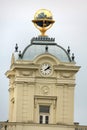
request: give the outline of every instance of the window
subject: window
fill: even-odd
[[[39,123],[42,124],[48,124],[49,122],[49,113],[50,107],[49,106],[45,106],[41,105],[40,107],[39,105],[39,115],[40,113],[39,119]]]
[[[43,122],[43,116],[41,114],[40,117],[39,121],[41,121],[38,123],[42,124]]]
[[[45,123],[48,124],[49,122],[48,123],[49,119],[49,116],[46,116],[45,119]]]
[[[41,113],[49,113],[49,106],[40,106],[39,111]]]

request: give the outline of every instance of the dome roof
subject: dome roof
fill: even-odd
[[[40,37],[32,38],[31,43],[31,44],[26,47],[21,55],[21,59],[24,60],[33,60],[38,56],[42,54],[43,54],[47,53],[52,55],[58,59],[62,62],[69,62],[71,61],[70,57],[65,49],[55,43],[55,39],[54,38],[50,38],[46,36],[38,36]]]

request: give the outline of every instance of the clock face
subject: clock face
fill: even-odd
[[[41,74],[46,75],[47,75],[51,74],[52,70],[52,68],[50,64],[48,63],[44,63],[41,65],[40,72],[41,70]]]

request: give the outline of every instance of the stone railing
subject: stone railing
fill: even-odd
[[[76,125],[75,130],[87,130],[87,126],[77,126]]]
[[[0,122],[0,130],[16,130],[16,126],[19,125],[27,125],[31,126],[32,125],[37,126],[37,125],[41,127],[41,124],[30,123],[20,122]],[[49,124],[47,125],[46,123],[45,129],[46,127],[47,126],[52,127],[50,126],[54,127],[53,126],[59,127],[58,126],[64,127],[64,126],[68,128],[69,126],[69,128],[73,128],[73,130],[87,130],[87,126],[75,125],[61,125],[57,124],[59,125],[53,125]]]

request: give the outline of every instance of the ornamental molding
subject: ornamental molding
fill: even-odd
[[[5,74],[8,78],[13,77],[15,76],[15,72],[11,70],[7,71]]]
[[[38,104],[43,104],[45,100],[46,105],[47,104],[51,104],[50,105],[52,104],[54,109],[56,108],[56,104],[57,98],[56,96],[43,96],[35,95],[34,98],[34,107],[36,108]]]
[[[36,83],[37,82],[29,81],[21,81],[17,80],[19,81],[15,81],[15,86],[16,88],[18,84],[24,85],[25,84],[29,85],[27,86],[31,85],[35,85]]]
[[[74,83],[56,83],[56,85],[55,83],[56,87],[61,87],[59,88],[66,87],[75,87],[76,84]]]
[[[33,71],[23,71],[18,73],[20,74],[18,75],[28,76],[32,76],[33,75]]]
[[[9,88],[8,90],[9,92],[14,91],[14,88]]]
[[[60,73],[60,77],[63,78],[72,78],[74,75],[74,73]]]
[[[12,103],[16,102],[15,101],[14,96],[11,100]]]

